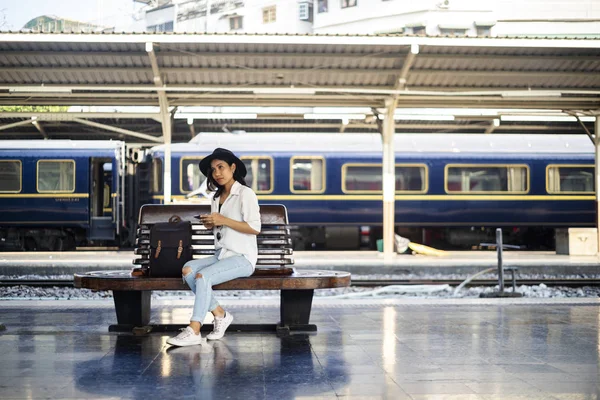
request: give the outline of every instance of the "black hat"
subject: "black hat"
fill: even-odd
[[[200,171],[206,176],[209,177],[209,172],[211,168],[211,162],[216,159],[226,161],[228,164],[235,163],[236,167],[236,171],[238,171],[243,179],[247,175],[247,171],[246,167],[243,162],[230,151],[226,149],[222,148],[216,148],[213,153],[206,157],[201,160],[199,164]]]

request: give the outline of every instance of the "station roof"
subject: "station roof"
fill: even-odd
[[[0,32],[0,105],[158,105],[158,92],[165,92],[170,106],[299,106],[362,107],[383,108],[389,96],[398,96],[398,108],[446,107],[461,108],[507,108],[557,110],[595,115],[600,108],[600,39],[431,37],[396,35],[145,34],[92,34]],[[129,120],[124,116],[117,123],[139,123],[153,135],[157,122],[151,118],[133,118]],[[348,129],[367,130],[371,127],[355,126]],[[68,127],[69,118],[63,118],[62,124]],[[189,138],[184,126],[183,137]]]

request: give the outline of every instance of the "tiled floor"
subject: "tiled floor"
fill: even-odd
[[[600,304],[531,304],[509,305],[491,302],[481,305],[440,300],[422,304],[376,303],[361,305],[322,302],[313,309],[312,321],[319,326],[318,334],[297,334],[285,339],[269,334],[229,333],[207,351],[199,348],[170,348],[165,342],[168,336],[161,334],[142,336],[108,333],[106,327],[115,320],[111,301],[40,301],[20,302],[0,301],[0,320],[8,329],[0,334],[0,399],[80,399],[84,398],[179,399],[314,399],[319,398],[382,399],[559,399],[579,400],[599,399]],[[235,303],[229,307],[239,323],[276,321],[278,309],[272,306],[251,306]],[[153,306],[155,322],[185,323],[191,308],[164,301]]]

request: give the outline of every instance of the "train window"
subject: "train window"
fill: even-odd
[[[104,183],[103,188],[103,208],[106,209],[110,207],[110,202],[111,198],[110,187],[107,183]]]
[[[21,192],[22,188],[22,165],[20,160],[0,160],[0,192],[5,193],[17,193]]]
[[[342,173],[343,177],[343,192],[382,192],[382,164],[344,164]],[[395,169],[395,189],[396,193],[426,193],[428,189],[427,186],[427,169],[426,165],[401,164],[396,164]]]
[[[273,181],[274,179],[272,165],[273,167],[273,161],[271,157],[263,156],[246,156],[240,158],[244,163],[247,169],[247,175],[245,179],[248,185],[258,194],[265,194],[273,192]]]
[[[558,165],[550,166],[547,167],[547,193],[595,193],[594,171],[594,167],[587,165]]]
[[[507,192],[514,193],[527,193],[529,190],[529,181],[528,166],[524,165],[446,165],[446,177],[445,181],[447,193],[503,193]]]
[[[163,163],[162,159],[154,158],[152,162],[152,170],[151,185],[153,193],[163,193]]]
[[[75,192],[75,162],[72,160],[39,160],[37,166],[37,192]]]
[[[297,192],[324,193],[325,189],[325,161],[323,157],[317,156],[307,156],[305,157],[292,157],[290,160],[290,171],[291,175],[290,180],[291,184],[290,191],[294,193]]]
[[[396,165],[395,170],[395,175],[396,179],[395,184],[395,189],[397,193],[427,193],[427,167],[424,165]]]
[[[182,193],[188,193],[193,191],[199,188],[206,178],[206,176],[200,171],[199,167],[199,163],[203,157],[182,157],[180,161],[180,178],[181,176],[180,185],[180,189]]]

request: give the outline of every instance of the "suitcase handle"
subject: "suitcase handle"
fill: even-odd
[[[177,215],[172,215],[169,219],[169,223],[177,223],[181,222],[181,218]]]

